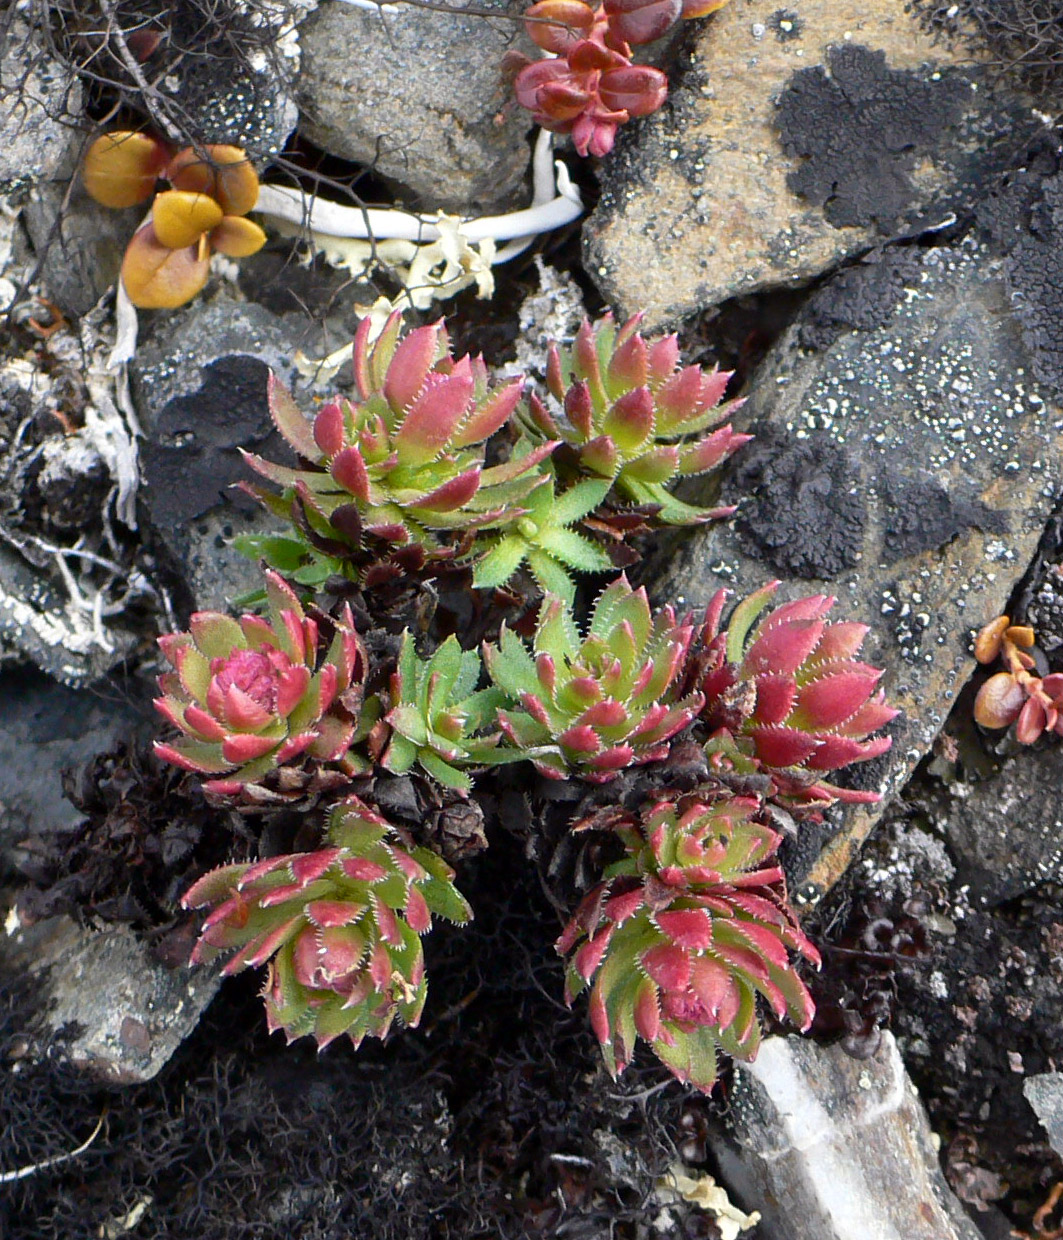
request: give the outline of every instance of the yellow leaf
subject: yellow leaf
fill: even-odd
[[[226,215],[210,235],[210,242],[213,248],[221,253],[234,258],[246,257],[257,252],[265,243],[267,239],[265,232],[259,225],[243,217]]]
[[[204,194],[181,190],[170,190],[158,195],[153,203],[152,220],[156,237],[161,245],[174,249],[181,249],[193,245],[205,233],[217,227],[223,219],[222,209],[214,199]]]

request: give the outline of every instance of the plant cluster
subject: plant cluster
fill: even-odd
[[[1015,738],[1023,744],[1033,744],[1047,731],[1063,736],[1063,673],[1049,672],[1046,657],[1037,647],[1033,629],[1025,625],[1013,625],[1008,616],[1002,615],[983,627],[976,636],[974,650],[977,660],[983,664],[990,664],[999,659],[1007,669],[996,673],[983,683],[976,697],[974,708],[974,719],[985,728],[998,729],[1015,724]]]
[[[519,54],[510,54],[510,63],[519,69],[514,80],[515,97],[545,129],[571,135],[579,155],[605,156],[612,149],[618,127],[632,118],[649,115],[663,105],[669,89],[666,75],[655,67],[633,63],[633,48],[659,40],[682,18],[704,17],[723,7],[727,0],[606,0],[596,7],[581,0],[538,0],[525,12],[527,34],[546,55],[535,62]]]
[[[481,357],[453,358],[445,327],[440,322],[402,334],[401,315],[394,313],[373,342],[371,319],[363,320],[353,345],[354,397],[330,401],[308,418],[278,381],[269,385],[272,420],[298,459],[294,468],[248,455],[248,464],[281,492],[254,485],[246,489],[292,527],[288,535],[246,539],[243,546],[301,585],[318,587],[336,574],[372,588],[389,579],[436,574],[456,564],[472,569],[474,587],[505,587],[525,567],[541,589],[571,602],[576,594],[572,572],[608,572],[614,558],[593,532],[604,523],[617,540],[615,512],[635,507],[641,517],[634,525],[693,524],[727,514],[731,509],[701,509],[677,500],[668,488],[676,479],[713,470],[748,439],[726,422],[736,403],[722,403],[730,373],[680,366],[676,337],[647,342],[638,331],[639,315],[617,330],[611,316],[581,327],[572,351],[550,347],[546,393],[525,395],[523,378],[492,386]]]
[[[92,199],[107,207],[124,208],[151,202],[150,214],[128,242],[120,277],[131,303],[141,308],[174,308],[185,304],[201,291],[207,280],[213,250],[237,259],[256,253],[266,242],[265,232],[246,216],[256,205],[259,189],[258,177],[243,149],[228,145],[177,148],[147,133],[114,130],[94,140],[83,161],[82,181]],[[158,180],[165,180],[171,188],[155,193]]]
[[[870,798],[828,783],[825,775],[889,749],[879,731],[894,715],[878,687],[880,672],[857,659],[866,626],[826,620],[834,600],[817,595],[768,610],[777,582],[738,605],[724,628],[722,591],[699,620],[652,606],[621,574],[604,588],[581,625],[572,571],[602,571],[609,562],[591,527],[573,528],[609,498],[619,513],[632,504],[644,522],[694,523],[719,514],[674,501],[666,485],[677,475],[713,467],[747,438],[719,425],[726,377],[680,366],[674,338],[645,342],[637,323],[584,325],[571,349],[550,349],[546,395],[524,400],[521,382],[492,386],[481,359],[453,358],[441,324],[408,332],[394,316],[374,343],[363,325],[354,348],[354,398],[328,402],[310,419],[275,381],[269,396],[274,419],[298,457],[294,468],[250,457],[252,467],[281,491],[256,491],[290,531],[251,545],[266,559],[264,616],[203,613],[160,643],[174,670],[163,676],[159,709],[181,735],[156,747],[160,757],[202,775],[212,801],[245,811],[280,804],[314,813],[320,830],[310,847],[216,870],[194,884],[184,904],[210,908],[194,959],[232,952],[226,972],[266,965],[269,1025],[293,1037],[384,1036],[396,1021],[416,1025],[427,993],[420,939],[434,914],[462,924],[472,915],[447,865],[392,820],[385,782],[398,776],[441,788],[441,803],[460,804],[499,763],[529,763],[547,781],[575,781],[600,807],[589,819],[575,805],[573,827],[605,829],[614,858],[556,943],[568,966],[567,1000],[590,988],[592,1022],[610,1072],[620,1072],[642,1037],[676,1076],[707,1090],[715,1079],[717,1049],[748,1059],[758,1046],[757,999],[806,1028],[813,1008],[795,960],[818,960],[790,907],[777,861],[780,820],[818,816],[832,801]],[[373,629],[372,586],[406,573],[411,589],[443,567],[471,569],[464,595],[488,640],[439,634],[421,612],[400,636]],[[499,591],[525,560],[543,597],[514,625],[490,620]],[[602,788],[637,769],[643,790],[636,802],[602,808]],[[358,634],[345,587],[360,589]],[[693,749],[697,763],[672,761]]]

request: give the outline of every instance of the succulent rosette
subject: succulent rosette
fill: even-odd
[[[358,547],[366,533],[397,547],[419,544],[431,554],[445,554],[443,538],[479,529],[503,525],[522,516],[520,502],[542,478],[538,467],[556,445],[546,443],[523,455],[485,469],[485,441],[508,422],[521,396],[522,380],[492,388],[482,358],[467,356],[454,361],[442,322],[401,334],[401,314],[394,313],[375,342],[370,345],[371,319],[364,318],[355,337],[353,359],[357,399],[329,401],[313,418],[306,417],[275,378],[270,383],[270,409],[276,425],[300,460],[297,468],[287,468],[247,453],[246,459],[258,473],[284,489],[282,497],[254,491],[267,506],[290,518],[294,503],[313,534]]]
[[[694,719],[705,700],[698,689],[680,698],[679,686],[694,627],[678,622],[670,606],[652,616],[645,589],[633,590],[623,575],[604,590],[595,604],[585,638],[581,637],[569,606],[560,597],[546,595],[530,651],[518,635],[503,627],[498,646],[484,645],[484,658],[490,678],[514,706],[499,711],[498,721],[510,745],[532,761],[543,775],[560,780],[574,774],[592,782],[606,782],[626,767],[666,757],[669,740]]]
[[[252,864],[224,866],[204,876],[184,895],[185,908],[211,907],[192,957],[194,963],[208,962],[224,952],[236,950],[223,969],[225,976],[269,963],[264,995],[270,1031],[282,1030],[290,1041],[309,1034],[323,1047],[344,1033],[358,1046],[365,1036],[385,1037],[396,1018],[411,1027],[418,1024],[428,991],[420,937],[430,929],[433,913],[461,924],[471,919],[470,907],[454,886],[452,870],[430,850],[403,846],[389,822],[353,796],[331,814],[326,845],[315,852],[278,856]]]
[[[857,622],[829,622],[825,618],[837,600],[825,595],[808,596],[782,605],[758,620],[780,584],[773,581],[736,606],[725,632],[719,627],[727,592],[720,591],[709,605],[691,665],[691,680],[705,695],[702,718],[713,730],[723,729],[774,778],[781,801],[797,806],[835,801],[878,801],[877,793],[840,788],[824,781],[823,774],[885,754],[892,742],[889,736],[873,736],[898,714],[877,687],[883,672],[856,658],[869,627]]]
[[[216,798],[270,796],[262,783],[274,770],[303,757],[354,771],[357,763],[350,751],[362,698],[366,659],[348,607],[333,625],[335,634],[325,647],[317,621],[305,613],[295,593],[276,573],[266,572],[267,617],[247,613],[238,620],[210,610],[192,615],[189,632],[172,633],[159,639],[160,648],[175,670],[158,678],[163,694],[154,704],[161,714],[183,734],[175,740],[154,746],[159,757],[178,766],[208,776],[203,788]]]
[[[765,824],[760,800],[726,795],[703,801],[695,795],[677,801],[665,800],[616,828],[627,850],[623,859],[606,869],[604,882],[588,895],[557,942],[558,952],[572,957],[566,973],[566,999],[569,1003],[590,986],[590,1018],[608,1069],[615,1077],[628,1063],[641,1036],[676,1077],[707,1091],[717,1077],[717,1048],[738,1059],[752,1060],[760,1043],[756,995],[763,995],[776,1015],[807,1029],[815,1012],[811,997],[789,958],[794,951],[818,966],[819,955],[800,929],[787,901],[782,870],[770,862],[781,838]]]
[[[648,343],[637,330],[642,317],[636,314],[618,329],[610,313],[594,325],[585,319],[570,349],[550,344],[546,385],[558,408],[553,413],[536,394],[530,394],[528,422],[535,433],[551,440],[563,439],[582,472],[611,480],[618,495],[634,503],[659,507],[659,520],[683,526],[730,514],[732,508],[704,509],[680,501],[666,488],[677,479],[704,473],[717,467],[752,436],[735,432],[727,419],[741,402],[720,403],[731,375],[717,370],[705,374],[699,366],[679,367],[679,345],[675,334]],[[564,450],[559,457],[559,468],[567,456]]]
[[[380,763],[391,772],[404,773],[416,764],[445,786],[467,793],[471,790],[471,780],[462,768],[496,761],[501,733],[497,727],[497,710],[505,697],[495,688],[476,690],[483,668],[478,650],[464,651],[452,634],[424,661],[418,656],[412,636],[405,631],[396,671],[391,680],[391,707],[384,720],[393,729]],[[478,735],[484,728],[494,728],[490,735]]]

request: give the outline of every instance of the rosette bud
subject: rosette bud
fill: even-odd
[[[693,632],[692,625],[678,623],[670,606],[652,616],[644,588],[634,592],[623,575],[603,591],[594,608],[587,634],[581,639],[570,608],[560,597],[546,595],[530,651],[517,635],[503,627],[498,647],[485,645],[484,656],[490,678],[514,706],[499,711],[498,722],[511,746],[533,761],[543,775],[561,780],[573,773],[592,782],[607,782],[625,767],[666,757],[669,740],[691,722],[704,702],[699,690],[680,698],[679,683]]]
[[[590,986],[590,1014],[608,1070],[615,1076],[629,1063],[640,1036],[677,1078],[707,1091],[717,1079],[716,1049],[742,1060],[754,1058],[760,1042],[756,995],[764,997],[776,1015],[807,1029],[815,1012],[811,997],[789,959],[794,951],[818,966],[819,954],[801,931],[787,900],[782,870],[771,862],[781,838],[765,824],[760,800],[723,794],[715,799],[662,800],[637,819],[629,817],[617,827],[626,855],[605,871],[605,881],[588,895],[556,944],[560,954],[569,955],[565,996],[568,1003]]]
[[[533,434],[552,440],[563,439],[582,472],[611,480],[618,495],[639,505],[652,505],[659,510],[659,519],[670,524],[690,524],[729,514],[732,508],[710,510],[694,507],[675,498],[666,487],[679,478],[704,473],[717,467],[752,436],[735,432],[727,420],[741,402],[721,403],[731,373],[715,371],[704,375],[699,366],[680,368],[678,344],[674,335],[648,343],[637,331],[642,315],[633,316],[618,330],[611,313],[594,325],[585,319],[571,348],[550,344],[546,383],[556,406],[553,411],[534,393],[530,395],[527,421]],[[619,90],[626,91],[642,69],[634,66],[616,79]]]
[[[427,990],[420,936],[429,930],[433,913],[462,924],[472,917],[468,904],[453,885],[453,872],[438,856],[426,849],[405,846],[387,821],[353,796],[332,811],[325,846],[315,852],[273,857],[257,863],[225,866],[204,876],[184,895],[184,907],[211,907],[191,960],[204,963],[227,951],[235,951],[222,972],[226,975],[269,964],[264,994],[270,1031],[283,1030],[289,1041],[311,1034],[322,1048],[344,1033],[358,1046],[365,1036],[385,1037],[396,1018],[412,1028],[419,1022]]]
[[[802,598],[776,608],[756,623],[780,584],[773,581],[736,606],[726,631],[719,629],[726,591],[719,592],[710,603],[691,665],[691,680],[706,695],[702,718],[714,730],[722,729],[774,779],[782,802],[798,807],[835,801],[878,801],[878,794],[839,788],[823,781],[822,774],[884,754],[892,744],[889,736],[872,736],[898,715],[877,687],[883,671],[855,659],[869,627],[855,622],[828,623],[825,618],[836,600],[823,594]]]
[[[366,659],[348,607],[331,625],[335,634],[327,645],[321,641],[318,621],[307,616],[291,588],[276,573],[266,572],[267,618],[247,613],[238,620],[214,611],[193,614],[188,633],[172,633],[159,639],[160,648],[175,670],[158,678],[164,695],[154,703],[161,714],[183,734],[174,741],[155,745],[159,757],[185,769],[210,776],[203,788],[215,798],[271,800],[268,777],[279,768],[297,761],[332,764],[349,773],[358,765],[350,751],[362,698]]]

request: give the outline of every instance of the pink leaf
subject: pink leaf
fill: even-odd
[[[384,395],[392,409],[399,413],[404,413],[424,388],[429,372],[436,361],[439,345],[439,324],[417,328],[410,332],[399,342],[390,362],[384,384]]]
[[[667,991],[683,990],[690,980],[691,963],[688,953],[679,947],[669,943],[655,946],[647,950],[641,957],[641,963],[647,974],[658,986]]]
[[[690,950],[701,950],[710,946],[712,941],[713,919],[710,913],[704,909],[676,909],[657,913],[654,919],[660,930],[677,946]]]

